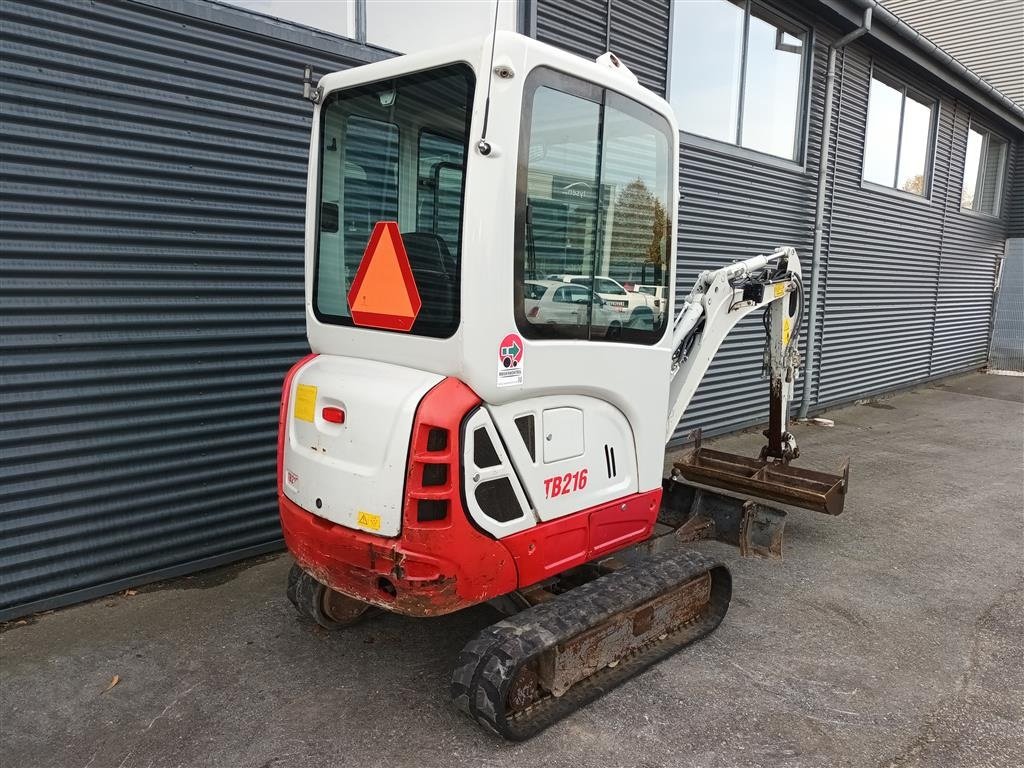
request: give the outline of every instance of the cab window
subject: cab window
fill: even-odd
[[[554,296],[554,301],[564,303],[575,303],[587,301],[587,290],[576,286],[567,286],[562,288],[557,289]]]
[[[597,278],[595,281],[595,289],[600,293],[606,293],[623,296],[627,295],[627,293],[623,287],[612,280]]]
[[[668,322],[667,312],[658,310],[647,294],[627,292],[622,283],[667,286],[671,275],[670,218],[671,142],[676,140],[667,121],[656,113],[618,93],[540,67],[529,74],[525,87],[523,131],[520,141],[521,161],[517,186],[515,315],[519,329],[529,338],[565,338],[651,344],[661,339]],[[564,280],[580,286],[581,318],[544,317],[544,311],[528,313],[524,282],[539,279]]]
[[[460,249],[460,238],[461,193],[463,178],[465,143],[463,138],[444,136],[428,130],[420,132],[418,149],[419,165],[417,181],[417,229],[421,231],[432,231],[442,236],[455,253]]]
[[[524,286],[524,297],[529,300],[536,301],[542,299],[548,289],[544,284],[527,281]]]
[[[464,160],[468,139],[474,81],[472,70],[462,63],[330,93],[321,109],[320,136],[319,222],[314,279],[314,313],[322,323],[353,326],[348,295],[375,226],[380,222],[397,222],[422,305],[410,333],[441,338],[452,336],[459,324],[461,240],[464,187]]]

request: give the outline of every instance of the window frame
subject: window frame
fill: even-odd
[[[968,120],[965,136],[960,188],[960,201],[959,210],[966,215],[979,217],[990,220],[1000,220],[1003,212],[1003,201],[1005,190],[1012,144],[1005,136],[989,127],[988,124],[971,114]],[[990,143],[990,138],[994,136],[1005,144],[1006,148],[1000,170],[1000,177],[994,212],[990,213],[973,208],[964,208],[963,203],[963,185],[967,174],[966,162],[967,144],[971,129],[983,134],[982,155],[980,159],[984,168],[984,157]]]
[[[467,84],[467,101],[464,128],[466,140],[464,156],[468,157],[471,143],[471,125],[476,102],[477,73],[473,65],[465,60],[454,60],[411,72],[357,84],[330,92],[322,99],[318,119],[318,141],[317,194],[314,212],[314,231],[316,235],[313,246],[312,287],[309,303],[314,319],[324,325],[358,331],[371,331],[402,334],[424,339],[448,340],[454,337],[459,331],[463,323],[462,292],[463,241],[465,225],[466,175],[464,171],[460,193],[462,202],[459,219],[459,249],[456,255],[456,266],[455,275],[458,312],[450,332],[444,335],[417,333],[413,330],[401,331],[356,325],[349,317],[322,312],[318,307],[321,239],[321,222],[323,199],[323,162],[327,107],[350,91],[368,90],[398,79],[418,77],[449,68],[460,68]],[[395,174],[400,196],[402,187],[402,164],[399,158]],[[396,122],[391,122],[398,129],[399,155],[401,159],[402,126]],[[419,131],[416,132],[417,164],[413,171],[418,178]],[[357,115],[364,119],[386,122],[366,115]],[[339,218],[343,201],[339,200]]]
[[[941,99],[937,96],[932,96],[923,90],[909,83],[907,79],[891,74],[889,70],[872,60],[868,73],[868,83],[861,156],[860,185],[862,189],[893,195],[901,199],[913,200],[930,206],[932,200],[938,128],[941,120]],[[864,177],[867,152],[867,135],[870,118],[870,94],[871,82],[876,79],[894,89],[900,91],[902,96],[899,125],[897,131],[897,148],[893,172],[894,184],[891,186],[868,180]],[[896,187],[895,183],[899,173],[900,160],[902,155],[902,133],[906,108],[906,100],[910,95],[921,104],[929,104],[931,113],[924,171],[924,193],[920,195]]]
[[[723,152],[764,164],[791,170],[807,171],[814,64],[817,40],[815,28],[765,0],[744,0],[743,43],[741,54],[739,103],[736,124],[737,142],[730,142],[687,131],[680,125],[679,132],[680,143],[700,148]],[[737,144],[742,134],[743,92],[746,81],[746,66],[748,54],[748,35],[750,10],[755,5],[784,22],[803,30],[805,34],[805,51],[801,68],[800,96],[795,117],[796,132],[794,157],[787,158]],[[676,2],[670,2],[668,27],[668,52],[666,70],[665,98],[671,105],[674,41],[674,17]]]
[[[535,342],[581,341],[651,347],[660,344],[672,327],[666,314],[660,333],[651,333],[650,339],[617,338],[594,338],[590,336],[591,322],[585,324],[586,335],[576,335],[566,326],[558,336],[540,335],[536,326],[526,316],[524,295],[526,242],[526,214],[528,195],[529,154],[535,93],[543,87],[594,103],[599,106],[598,133],[599,141],[603,131],[605,108],[610,106],[649,124],[656,131],[661,132],[666,141],[666,150],[671,158],[674,142],[678,142],[678,137],[672,135],[670,123],[663,115],[616,89],[584,80],[548,65],[534,67],[527,75],[523,86],[517,160],[513,254],[513,311],[517,328],[528,339]],[[676,258],[675,245],[667,231],[665,237],[665,290],[671,290]],[[666,221],[674,221],[668,209],[672,205],[673,193],[670,182],[666,187]],[[599,298],[591,286],[582,285],[593,296]]]

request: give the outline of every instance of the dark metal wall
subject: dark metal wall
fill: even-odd
[[[569,2],[554,0],[531,0],[536,7],[535,35],[537,39],[584,57],[591,59],[607,51],[628,52],[643,50],[645,56],[629,58],[628,65],[643,85],[662,95],[666,88],[668,50],[669,46],[669,3],[661,0],[631,0],[627,3],[617,0],[576,0]]]
[[[1024,173],[1020,170],[1024,155],[1024,137],[1017,142],[1016,153],[1018,160],[1018,168],[1012,179],[1010,195],[1007,207],[1008,238],[1024,238]]]
[[[811,402],[819,407],[849,401],[944,374],[984,365],[987,355],[995,270],[1006,238],[1008,214],[997,220],[960,212],[959,205],[969,107],[932,78],[913,72],[887,52],[856,42],[841,59],[834,135],[838,136],[830,157],[821,290],[821,320],[815,340],[817,364],[811,374]],[[787,244],[799,249],[809,278],[815,190],[828,44],[842,33],[802,3],[780,0],[775,6],[804,21],[813,33],[814,54],[805,160],[798,168],[708,142],[682,137],[678,248],[680,297],[701,270]],[[926,201],[862,186],[860,181],[870,65],[874,60],[940,101],[931,193]],[[760,375],[763,332],[756,319],[747,319],[724,346],[700,388],[678,435],[698,424],[711,431],[735,429],[765,420],[768,401]],[[537,37],[592,58],[605,50],[605,39],[593,32],[608,2],[585,6],[552,0],[539,0],[537,8]],[[640,62],[661,61],[666,39],[655,34],[612,38],[612,49],[633,69]],[[612,19],[665,17],[670,0],[610,0]],[[644,83],[665,94],[665,79],[645,70]],[[1014,135],[1010,127],[996,125],[1003,134]]]
[[[982,3],[971,0],[889,0],[883,4],[886,8],[981,76],[1018,104],[1024,104],[1024,4],[1017,0],[986,0]]]
[[[0,619],[270,549],[280,540],[274,487],[277,405],[282,374],[306,348],[302,304],[303,212],[310,106],[300,98],[303,64],[313,64],[318,74],[386,56],[381,52],[223,6],[189,0],[149,0],[143,3],[75,0],[5,0],[0,6],[2,194],[0,198],[0,357],[0,474]]]
[[[992,121],[945,88],[900,67],[882,52],[862,44],[849,47],[842,59],[838,141],[828,248],[819,378],[813,401],[822,405],[852,400],[869,394],[984,365],[987,361],[996,273],[1007,235],[1006,215],[999,219],[961,211],[960,204],[969,120]],[[937,100],[937,124],[929,196],[922,198],[863,186],[860,180],[871,66],[878,67]],[[1012,180],[1015,158],[1011,156],[1007,170]]]

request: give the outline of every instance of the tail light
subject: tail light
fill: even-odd
[[[438,426],[418,425],[411,458],[410,479],[407,489],[409,501],[414,503],[417,522],[426,522],[446,520],[450,511],[449,498],[452,474],[450,468],[452,458],[449,430]]]
[[[405,495],[405,522],[412,527],[444,527],[450,525],[452,510],[460,507],[459,430],[463,416],[479,403],[479,398],[463,383],[455,379],[445,379],[426,394],[420,404],[414,421]]]
[[[323,419],[328,422],[338,424],[345,424],[345,412],[341,408],[335,407],[323,407],[321,414]]]
[[[527,316],[529,318],[537,318],[539,311],[539,304],[528,311]]]

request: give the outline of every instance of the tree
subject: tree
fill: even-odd
[[[924,175],[918,174],[906,180],[901,188],[905,191],[920,195],[924,195]]]
[[[648,188],[642,179],[637,178],[624,187],[616,200],[611,237],[611,247],[612,259],[616,266],[629,268],[631,274],[636,270],[645,275],[648,267],[654,267],[654,282],[660,284],[665,263],[664,241],[667,229],[667,218],[664,206]]]

